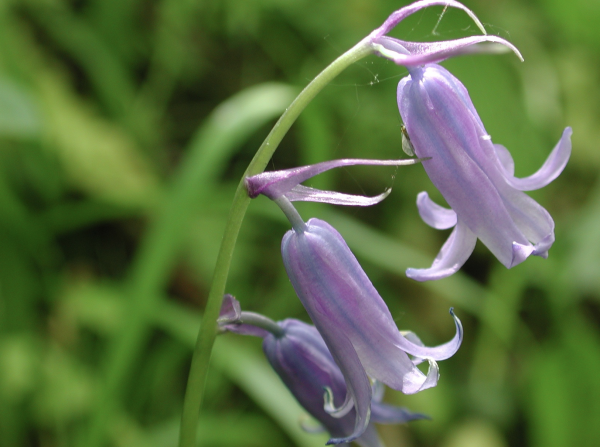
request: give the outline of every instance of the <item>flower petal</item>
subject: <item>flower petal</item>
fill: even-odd
[[[241,317],[241,307],[239,302],[236,298],[229,294],[225,294],[223,298],[220,313],[216,323],[226,323],[239,321]]]
[[[417,156],[432,158],[423,162],[423,166],[433,183],[442,194],[451,208],[457,213],[459,222],[463,222],[492,252],[504,266],[509,267],[513,259],[512,243],[527,245],[529,241],[509,211],[508,196],[515,196],[512,191],[524,194],[508,185],[496,159],[493,146],[462,84],[441,66],[432,64],[412,71],[410,76],[401,81],[398,88],[398,102],[401,114]]]
[[[498,144],[493,144],[494,148],[496,157],[501,165],[502,169],[507,177],[513,177],[515,168],[514,161],[510,153],[507,148],[502,145]]]
[[[508,268],[511,268],[527,259],[534,251],[534,247],[532,245],[528,245],[520,244],[516,242],[513,242],[513,258],[511,263]]]
[[[420,216],[425,223],[434,228],[442,230],[451,228],[455,226],[457,222],[457,216],[454,210],[445,208],[433,202],[429,197],[427,192],[420,192],[417,197],[417,205]]]
[[[325,203],[350,206],[371,206],[383,201],[390,193],[392,189],[388,189],[383,193],[373,197],[345,194],[332,191],[324,191],[301,185],[297,185],[284,195],[291,201],[305,201]]]
[[[384,387],[383,383],[377,380],[373,380],[372,387],[372,402],[381,402],[383,398],[385,388]]]
[[[408,338],[402,337],[395,341],[396,343],[401,349],[409,354],[419,358],[435,360],[444,360],[450,357],[456,353],[461,344],[463,336],[463,330],[461,322],[455,315],[451,307],[450,314],[454,320],[456,328],[456,333],[452,340],[436,347],[426,347],[418,344],[412,343]]]
[[[514,177],[514,161],[512,170],[506,168],[506,155],[497,153],[503,151],[497,149],[496,153],[500,163],[504,169],[505,179],[509,185],[521,191],[529,191],[539,189],[547,185],[559,176],[565,167],[569,159],[572,147],[570,138],[572,134],[572,129],[568,126],[563,132],[561,138],[541,168],[535,173],[530,176],[523,178],[518,178]]]
[[[439,368],[436,362],[433,360],[428,359],[429,365],[429,369],[426,377],[420,370],[415,367],[412,373],[404,376],[404,382],[403,393],[408,394],[413,394],[436,386],[439,379]]]
[[[352,353],[358,355],[359,362],[369,376],[405,393],[413,393],[435,385],[438,375],[425,376],[415,365],[402,348],[428,359],[448,357],[460,343],[463,330],[457,330],[457,336],[448,344],[429,350],[402,337],[386,305],[339,233],[327,223],[318,219],[311,219],[306,224],[306,229],[300,233],[289,231],[284,237],[282,244],[282,254],[287,273],[297,294],[326,343],[345,377],[352,368],[340,364],[346,356],[341,349],[351,350],[349,346],[344,347],[337,344],[349,340],[353,349]]]
[[[415,420],[426,419],[430,419],[430,417],[426,415],[418,413],[414,413],[405,408],[390,405],[382,403],[372,402],[372,413],[371,417],[374,422],[384,424],[390,424],[403,423]]]
[[[474,249],[477,238],[475,234],[463,223],[459,220],[456,226],[442,248],[432,265],[429,269],[421,269],[407,268],[406,275],[410,278],[420,281],[434,280],[444,278],[453,274],[464,264],[471,254]]]
[[[448,6],[463,10],[471,17],[482,32],[486,34],[484,27],[474,13],[465,6],[458,2],[453,0],[420,0],[422,1],[417,1],[398,10],[391,14],[382,25],[382,26],[373,31],[370,37],[375,38],[381,37],[390,31],[399,23],[407,17],[424,8],[437,5]]]
[[[514,221],[523,233],[535,246],[530,249],[531,254],[547,257],[547,252],[554,242],[554,222],[548,211],[530,197],[524,193],[515,189],[509,189],[502,192],[506,207]],[[511,266],[517,265],[513,262]]]
[[[271,334],[264,338],[263,349],[270,364],[301,405],[327,429],[332,437],[341,437],[351,434],[354,428],[354,413],[340,419],[333,418],[324,411],[323,404],[323,387],[330,388],[338,403],[347,392],[347,387],[341,372],[330,353],[323,339],[315,327],[294,319],[287,319],[278,323],[285,332],[284,336],[278,337]]]
[[[514,45],[502,38],[495,36],[481,35],[483,36],[473,36],[452,40],[433,42],[411,42],[384,36],[374,39],[371,45],[376,54],[392,61],[398,65],[407,66],[417,66],[429,63],[436,63],[455,56],[478,53],[492,53],[505,52],[507,48],[511,50],[523,61],[522,55]]]
[[[344,438],[332,438],[326,444],[340,444],[346,442],[350,442],[362,435],[366,429],[369,423],[371,408],[371,386],[368,378],[356,352],[350,340],[343,334],[330,334],[329,331],[319,331],[328,347],[330,352],[341,371],[345,379],[347,390],[346,403],[351,398],[354,403],[356,417],[354,430],[352,434]]]
[[[265,172],[245,179],[245,185],[250,197],[254,198],[262,194],[274,200],[289,193],[295,187],[304,181],[328,170],[339,167],[355,165],[369,165],[392,166],[411,165],[422,161],[417,159],[403,160],[381,160],[359,159],[339,159],[291,169]],[[326,199],[319,201],[329,203]],[[322,195],[328,194],[321,191]]]

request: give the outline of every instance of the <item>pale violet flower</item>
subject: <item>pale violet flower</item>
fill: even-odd
[[[540,189],[556,178],[565,167],[571,152],[571,128],[565,129],[560,140],[540,170],[528,178],[515,178],[513,159],[505,147],[493,144],[476,111],[463,84],[445,69],[434,63],[456,55],[478,52],[497,52],[509,48],[522,60],[520,53],[511,43],[499,37],[486,35],[483,26],[471,11],[456,1],[423,0],[414,3],[393,13],[384,24],[369,36],[369,43],[378,54],[408,68],[409,75],[399,82],[397,97],[398,104],[403,123],[403,149],[420,157],[427,173],[452,209],[442,208],[431,201],[425,192],[419,194],[417,202],[420,214],[426,223],[437,229],[455,228],[429,269],[407,269],[407,276],[420,281],[439,279],[453,274],[466,262],[479,238],[507,268],[513,267],[531,255],[546,257],[554,239],[554,222],[546,210],[521,191]],[[431,5],[445,5],[461,9],[467,12],[484,34],[443,42],[419,43],[403,41],[385,35],[399,22],[416,11]]]
[[[324,390],[327,390],[334,403],[341,404],[346,394],[346,387],[342,373],[332,357],[324,341],[315,327],[295,319],[291,319],[275,322],[262,315],[251,312],[242,312],[238,301],[230,295],[225,295],[218,323],[221,331],[229,331],[241,334],[257,336],[263,338],[263,349],[270,364],[293,395],[309,414],[313,416],[332,437],[329,443],[344,444],[353,440],[363,447],[381,447],[373,422],[387,424],[405,423],[413,420],[426,419],[424,415],[411,412],[405,408],[392,406],[381,402],[383,395],[383,385],[376,383],[370,405],[370,420],[365,430],[355,440],[353,435],[355,422],[355,414],[354,410],[339,418],[333,417],[324,409]]]
[[[430,269],[407,269],[407,276],[420,281],[444,278],[456,272],[471,255],[478,237],[507,269],[515,266],[531,255],[546,257],[554,239],[554,222],[547,211],[522,191],[539,189],[554,180],[565,167],[571,152],[571,128],[565,129],[560,140],[540,170],[526,178],[515,178],[513,158],[505,147],[493,144],[470,99],[466,88],[447,70],[436,64],[429,64],[422,67],[410,68],[410,75],[402,80],[398,87],[398,106],[416,155],[420,157],[431,157],[422,163],[429,177],[451,207],[447,210],[432,202],[425,191],[420,193],[417,200],[420,215],[427,224],[438,229],[455,228]]]
[[[355,423],[351,438],[360,436],[368,427],[372,392],[369,377],[407,394],[411,394],[436,386],[439,376],[437,361],[449,358],[456,352],[462,342],[462,327],[459,319],[450,311],[456,325],[456,334],[450,342],[433,348],[425,347],[414,334],[404,334],[399,331],[387,306],[376,290],[341,236],[330,224],[318,219],[311,219],[305,223],[292,205],[291,200],[296,200],[299,183],[322,171],[326,167],[351,164],[367,164],[363,161],[338,160],[291,170],[270,172],[247,178],[245,182],[251,197],[263,192],[282,208],[294,228],[286,233],[282,242],[282,257],[289,278],[296,292],[342,373],[347,389],[344,402],[337,409],[332,401],[327,409],[332,415],[343,417],[354,408]],[[369,198],[353,199],[348,203],[338,192],[316,192],[323,202],[341,204],[363,204]],[[415,366],[425,360],[429,363],[428,373],[424,374]],[[396,162],[369,161],[368,164],[387,164]]]

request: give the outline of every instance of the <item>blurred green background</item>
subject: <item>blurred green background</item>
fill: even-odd
[[[0,3],[0,446],[81,447],[119,446],[174,447],[191,354],[233,190],[250,159],[278,116],[308,81],[405,3],[394,0],[6,0]],[[322,174],[310,185],[353,193],[378,194],[387,187],[395,188],[387,201],[370,209],[345,209],[309,203],[297,206],[304,218],[322,217],[339,229],[388,304],[400,328],[417,332],[426,344],[434,345],[450,339],[454,329],[447,309],[453,305],[465,326],[465,340],[458,354],[441,364],[439,387],[409,397],[389,390],[385,399],[433,417],[407,426],[385,426],[380,432],[387,446],[492,447],[596,446],[600,441],[600,271],[600,151],[596,150],[600,137],[600,2],[585,0],[465,0],[491,33],[509,39],[523,52],[524,64],[511,54],[461,57],[443,63],[465,84],[493,140],[508,147],[516,161],[517,175],[526,176],[540,167],[567,124],[573,127],[573,155],[564,173],[552,185],[530,194],[555,217],[557,239],[547,260],[534,257],[508,271],[481,244],[458,275],[422,285],[404,277],[405,267],[427,267],[449,233],[431,229],[420,220],[414,201],[422,189],[440,199],[421,167],[384,168],[356,167]],[[403,158],[395,87],[407,70],[372,55],[349,68],[317,97],[286,136],[268,169],[278,169],[342,157]],[[265,362],[259,340],[227,335],[217,339],[198,435],[204,446],[323,446],[327,436],[302,434],[297,421],[301,412]],[[289,226],[274,204],[261,197],[251,204],[235,253],[228,289],[247,308],[275,319],[307,317],[284,272],[279,252],[280,239]],[[409,41],[450,39],[478,33],[464,13],[450,9],[432,34],[443,7],[433,7],[406,20],[392,34]]]

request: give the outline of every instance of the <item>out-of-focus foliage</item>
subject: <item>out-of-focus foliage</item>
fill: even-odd
[[[5,0],[0,6],[0,446],[175,446],[189,361],[230,201],[243,170],[278,115],[313,76],[405,3],[390,0],[161,0]],[[600,150],[600,89],[600,5],[588,0],[466,0],[492,33],[511,40],[525,56],[524,64],[511,55],[462,57],[444,63],[466,86],[493,140],[510,148],[520,176],[538,169],[567,124],[573,127],[573,156],[565,172],[550,186],[531,195],[555,216],[557,240],[547,260],[535,258],[507,271],[480,245],[461,273],[437,282],[418,284],[405,278],[404,268],[428,266],[446,236],[420,222],[414,201],[421,189],[440,199],[419,166],[399,168],[358,167],[327,173],[314,180],[312,186],[375,194],[392,185],[395,191],[380,206],[362,210],[301,203],[301,215],[327,219],[344,235],[403,329],[415,330],[428,345],[448,340],[453,330],[446,312],[452,305],[465,324],[465,343],[457,355],[442,365],[440,386],[411,397],[389,392],[386,399],[434,418],[404,427],[380,427],[387,446],[584,447],[598,444],[600,411]],[[308,107],[276,153],[270,168],[282,168],[340,157],[402,158],[400,121],[395,100],[396,84],[407,71],[373,55],[345,71]],[[296,422],[302,412],[266,365],[258,342],[227,334],[216,343],[198,437],[207,446],[318,446],[327,438],[303,433]],[[236,250],[228,289],[249,309],[276,318],[307,318],[286,277],[279,255],[279,242],[288,225],[272,203],[260,198],[251,204]],[[456,38],[477,32],[464,13],[449,10],[435,29],[442,7],[415,14],[393,33],[409,41]]]

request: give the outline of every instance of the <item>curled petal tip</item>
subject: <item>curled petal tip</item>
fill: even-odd
[[[371,206],[379,203],[385,199],[391,192],[391,188],[386,189],[384,192],[376,196],[371,197],[359,195],[355,195],[340,193],[333,191],[324,191],[301,185],[297,185],[284,195],[289,201],[305,201],[316,202],[347,206]]]
[[[566,166],[571,154],[572,148],[571,140],[572,128],[566,127],[560,139],[540,169],[530,176],[523,178],[516,178],[514,175],[514,162],[508,150],[500,145],[495,145],[496,151],[496,157],[503,169],[504,173],[504,177],[508,184],[521,191],[529,191],[539,189],[547,185],[557,178]]]
[[[333,393],[330,387],[323,387],[324,393],[324,410],[331,416],[335,418],[341,418],[348,414],[352,409],[354,407],[354,403],[352,399],[348,399],[338,408],[335,407]]]
[[[534,246],[530,244],[526,245],[515,242],[513,242],[512,247],[512,260],[508,268],[511,268],[519,264],[529,257],[534,251]]]
[[[333,438],[329,439],[326,443],[326,445],[335,445],[352,442],[358,438],[358,436],[350,436],[352,437],[342,438]]]
[[[427,192],[420,192],[417,197],[417,205],[420,216],[425,223],[434,228],[439,229],[448,229],[454,227],[457,223],[457,215],[452,209],[448,209],[438,205],[430,199]]]
[[[372,33],[372,37],[379,37],[386,34],[407,17],[424,8],[438,5],[448,7],[448,6],[460,9],[466,12],[482,32],[483,34],[487,34],[487,33],[483,25],[474,13],[464,5],[462,3],[452,0],[419,0],[392,13],[381,26]]]

